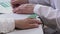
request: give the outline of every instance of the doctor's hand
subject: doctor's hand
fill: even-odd
[[[14,9],[13,10],[14,13],[21,14],[30,14],[35,13],[33,11],[35,4],[23,4],[18,7]]]
[[[38,20],[34,19],[26,19],[22,20],[16,20],[15,24],[16,26],[16,28],[21,29],[27,29],[36,28],[40,26],[38,25],[42,23]]]

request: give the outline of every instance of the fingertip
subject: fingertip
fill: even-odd
[[[39,21],[35,21],[39,24],[42,24],[42,22],[38,20]]]
[[[32,28],[36,28],[40,26],[37,24],[30,24]]]
[[[39,25],[43,23],[42,22],[38,22]]]

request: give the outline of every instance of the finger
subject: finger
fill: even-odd
[[[13,11],[15,14],[17,10],[18,11],[17,9],[13,9]]]
[[[35,20],[36,23],[41,24],[43,23],[39,20]]]
[[[20,9],[20,10],[15,12],[18,14],[26,14],[28,13],[24,11],[26,10]]]
[[[14,13],[18,12],[19,14],[20,11],[18,7],[14,9],[13,10]]]
[[[28,19],[29,22],[30,20],[30,24],[32,24],[36,23],[37,24],[41,24],[42,22],[36,19]]]
[[[15,12],[17,14],[22,14],[24,13],[20,10]]]
[[[38,28],[40,26],[37,24],[30,24],[30,28]]]
[[[37,24],[36,23],[34,19],[27,18],[27,21],[31,24],[35,24],[33,23]]]
[[[35,22],[39,24],[43,24],[42,23],[40,20],[34,19],[33,18],[34,22]]]

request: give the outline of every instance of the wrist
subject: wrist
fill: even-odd
[[[15,20],[15,26],[16,28],[20,28],[21,23],[23,23],[23,20]]]
[[[19,20],[15,20],[15,26],[17,29],[17,25]]]

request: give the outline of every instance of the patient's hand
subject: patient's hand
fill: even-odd
[[[22,4],[24,4],[28,3],[28,0],[11,0],[11,4],[13,8],[15,8]]]
[[[33,19],[25,19],[23,20],[16,20],[15,25],[16,23],[16,28],[25,29],[36,28],[38,27],[41,22],[39,20]]]

